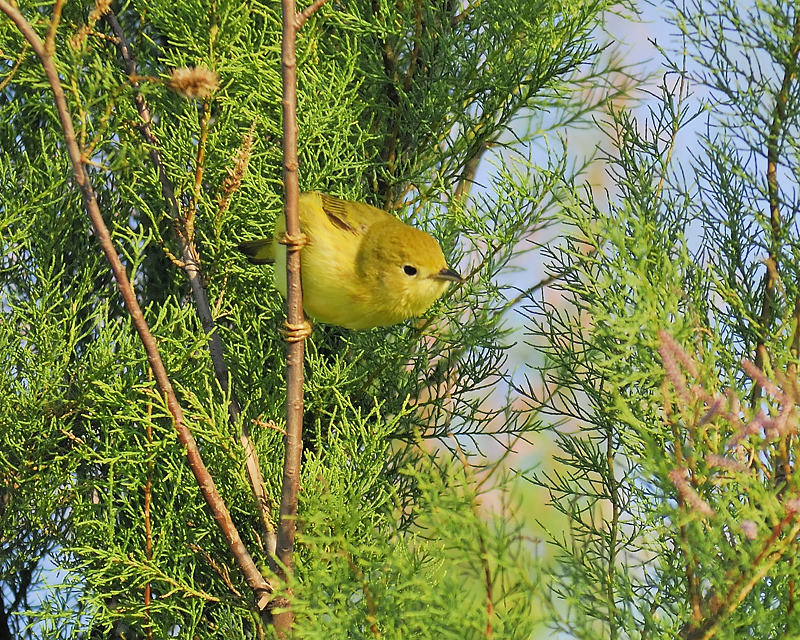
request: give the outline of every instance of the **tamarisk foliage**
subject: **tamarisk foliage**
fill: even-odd
[[[589,190],[573,186],[564,198],[563,222],[568,230],[562,246],[548,248],[550,274],[569,306],[559,309],[540,295],[530,296],[524,312],[531,341],[546,353],[541,382],[532,377],[522,388],[531,406],[561,418],[553,428],[560,451],[554,471],[531,474],[529,479],[549,490],[552,504],[569,518],[567,531],[551,533],[556,555],[549,601],[552,624],[574,638],[779,638],[800,634],[797,600],[800,483],[797,414],[800,343],[800,248],[797,135],[800,118],[797,71],[800,48],[800,13],[795,5],[774,3],[741,4],[700,0],[669,6],[670,21],[679,49],[662,42],[666,73],[643,118],[633,109],[617,108],[602,123],[608,135],[600,147],[612,185],[605,205]]]

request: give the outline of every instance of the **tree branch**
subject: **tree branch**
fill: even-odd
[[[306,20],[319,10],[328,0],[315,0],[314,2],[301,12],[298,12],[295,16],[294,24],[295,26],[295,34],[302,27]]]
[[[297,143],[298,135],[297,117],[296,33],[303,20],[296,15],[295,0],[282,0],[282,31],[281,52],[282,70],[283,146],[286,234],[293,241],[287,244],[286,274],[287,280],[287,322],[290,327],[297,327],[305,322],[302,299],[301,262],[300,251],[303,245],[298,241],[302,236],[299,219],[299,187]],[[302,451],[304,338],[287,342],[287,387],[285,452],[276,556],[279,563],[278,574],[284,581],[292,574]],[[294,615],[288,607],[274,617],[275,627],[280,637],[288,636]],[[316,10],[317,1],[309,9]]]
[[[151,515],[152,493],[153,460],[151,455],[148,451],[147,471],[146,482],[144,492],[144,517],[145,539],[145,558],[149,563],[152,559],[152,526]],[[144,593],[144,609],[145,627],[147,635],[147,640],[153,640],[153,626],[150,618],[151,590],[151,583],[149,579],[145,584]],[[148,399],[148,418],[146,424],[146,436],[148,445],[152,446],[153,441],[152,430],[152,399]],[[148,379],[152,380],[152,370],[149,371]]]
[[[55,41],[57,29],[60,22],[62,11],[66,0],[56,0],[50,22],[48,34],[45,41],[44,48],[45,53],[49,56],[53,56],[55,49]]]
[[[453,197],[453,201],[458,201],[467,196],[472,186],[477,169],[482,158],[490,146],[490,142],[486,141],[480,145],[476,151],[465,163],[455,191]]]
[[[766,336],[769,326],[772,322],[775,300],[775,291],[778,279],[778,255],[783,234],[783,227],[780,214],[779,188],[777,176],[777,169],[779,161],[779,140],[786,113],[786,104],[795,76],[796,64],[787,64],[781,86],[775,102],[767,142],[767,166],[766,175],[768,190],[771,234],[764,294],[759,323],[760,334],[756,346],[754,362],[757,367],[763,370],[768,357],[766,350]],[[800,15],[794,25],[791,52],[792,60],[796,63],[800,49]],[[761,386],[755,381],[752,396],[753,406],[757,403],[761,395]]]
[[[71,115],[53,58],[46,50],[43,42],[18,9],[5,0],[0,0],[0,9],[17,27],[39,57],[47,79],[53,93],[76,183],[80,190],[84,206],[88,213],[96,236],[109,263],[135,328],[141,340],[160,390],[165,399],[181,442],[186,449],[187,459],[210,510],[249,586],[253,589],[259,607],[264,607],[269,595],[274,589],[262,576],[245,546],[218,491],[203,461],[194,438],[185,423],[183,412],[170,381],[159,352],[157,344],[145,320],[134,291],[127,276],[126,270],[114,248],[110,233],[104,221],[78,146]]]
[[[232,424],[238,426],[240,442],[246,454],[246,471],[258,506],[264,532],[267,551],[271,554],[275,552],[276,538],[267,493],[257,456],[246,422],[240,419],[241,410],[237,395],[230,385],[230,376],[224,356],[224,346],[215,325],[207,293],[200,270],[200,261],[194,240],[193,225],[183,220],[173,187],[160,153],[159,142],[152,129],[152,118],[146,98],[136,90],[134,100],[142,122],[138,128],[149,147],[149,157],[158,174],[163,196],[175,228],[182,255],[181,266],[186,272],[199,318],[204,331],[209,337],[209,350],[217,379],[223,391],[229,395],[228,413]],[[123,59],[125,72],[129,77],[132,87],[138,88],[136,63],[125,35],[114,13],[110,11],[104,16],[115,36],[120,53]],[[198,183],[203,179],[199,164],[203,160],[199,156],[195,185],[195,198],[193,202],[196,208]]]
[[[197,212],[199,208],[200,197],[202,190],[202,185],[205,168],[205,154],[209,129],[211,112],[210,105],[208,100],[204,100],[202,106],[202,112],[200,124],[200,135],[197,146],[195,177],[191,206],[184,217],[186,234],[186,242],[196,247],[194,227]]]
[[[397,71],[397,54],[394,50],[387,36],[378,40],[381,47],[381,52],[386,80],[386,95],[394,109],[394,117],[391,128],[384,138],[384,149],[381,153],[381,157],[386,167],[387,178],[381,180],[377,190],[378,194],[382,197],[384,209],[392,210],[394,201],[393,184],[396,166],[396,149],[398,144],[399,128],[399,123],[401,112],[400,97],[398,91],[399,78]],[[379,0],[372,0],[371,6],[373,15],[373,21],[378,24],[381,19],[381,6]]]
[[[563,274],[552,274],[554,275],[547,276],[534,285],[522,291],[516,296],[504,305],[503,312],[517,305],[524,299],[535,293],[541,289],[550,285],[559,280],[563,277]]]

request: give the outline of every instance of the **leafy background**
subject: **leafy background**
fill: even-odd
[[[797,632],[794,594],[797,331],[796,122],[797,17],[792,6],[703,3],[661,6],[650,31],[664,47],[635,45],[624,63],[597,24],[631,37],[632,23],[601,3],[472,3],[462,20],[459,7],[374,3],[331,4],[305,27],[299,54],[301,185],[390,207],[440,239],[453,264],[470,277],[419,322],[362,334],[317,326],[308,354],[306,440],[295,607],[300,637],[532,637],[542,623],[566,637],[790,637]],[[2,261],[0,509],[3,597],[14,634],[31,637],[252,637],[264,632],[199,496],[73,189],[37,64],[8,22],[1,22],[0,45],[12,77],[0,96]],[[215,2],[115,7],[137,50],[142,90],[157,117],[155,128],[183,215],[192,217],[217,324],[272,497],[277,502],[282,449],[283,346],[276,337],[283,313],[266,271],[248,267],[232,249],[238,240],[268,232],[281,203],[277,20],[274,6]],[[59,61],[100,198],[203,451],[249,547],[266,559],[239,446],[179,264],[174,231],[135,124],[138,116],[113,42],[91,31],[78,38],[91,8],[69,4],[59,34]],[[164,87],[165,68],[199,64],[215,69],[222,83],[212,102],[188,100]],[[240,187],[225,181],[243,152],[250,160]],[[40,31],[49,8],[22,6]],[[145,513],[153,528],[148,551]]]

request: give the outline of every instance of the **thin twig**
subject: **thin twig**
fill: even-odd
[[[215,325],[207,293],[200,271],[200,260],[193,240],[192,225],[184,223],[172,184],[161,156],[159,142],[152,129],[152,116],[144,96],[138,90],[133,97],[142,121],[139,130],[149,147],[149,157],[158,174],[163,196],[174,224],[183,260],[173,262],[185,271],[189,280],[198,315],[205,333],[209,336],[209,349],[216,376],[224,393],[229,395],[228,413],[232,424],[238,425],[240,442],[246,454],[246,470],[256,501],[264,530],[267,550],[271,553],[275,550],[276,538],[265,485],[249,430],[244,420],[240,420],[241,410],[237,395],[230,385],[230,376],[224,356],[224,346]],[[136,62],[127,39],[115,15],[110,11],[104,16],[116,37],[118,48],[123,59],[125,72],[134,88],[138,87],[138,77],[136,71]],[[198,169],[195,184],[203,178]],[[198,195],[195,189],[195,206]]]
[[[412,85],[412,81],[416,67],[417,61],[421,50],[420,41],[422,33],[422,0],[415,0],[414,6],[415,20],[415,26],[414,41],[408,69],[405,75],[403,89],[407,94],[410,90]]]
[[[200,123],[200,135],[197,146],[197,151],[194,187],[191,206],[185,215],[186,242],[196,246],[195,241],[194,225],[199,205],[200,197],[202,190],[202,184],[205,167],[205,156],[211,112],[210,106],[208,100],[203,100],[202,113]]]
[[[56,0],[52,16],[50,22],[50,27],[44,45],[44,51],[46,55],[53,56],[55,49],[55,42],[57,29],[60,22],[63,7],[66,1],[67,0]]]
[[[493,589],[493,581],[491,573],[491,568],[489,564],[488,552],[484,536],[480,531],[478,534],[481,557],[481,562],[483,566],[486,595],[486,617],[487,619],[485,633],[487,640],[492,640],[493,636],[493,628],[492,621],[494,614]]]
[[[455,28],[458,24],[471,14],[482,2],[482,0],[476,0],[470,4],[462,11],[451,18],[450,23],[451,28]]]
[[[52,57],[47,52],[41,39],[18,9],[5,0],[0,0],[0,9],[17,27],[39,57],[54,97],[76,183],[80,190],[84,206],[90,217],[94,232],[109,263],[131,318],[132,323],[142,342],[155,378],[165,399],[181,443],[186,449],[187,459],[210,510],[249,586],[254,590],[259,607],[265,606],[268,596],[275,589],[262,576],[244,544],[219,493],[203,461],[194,438],[186,425],[182,409],[177,399],[159,352],[157,344],[146,322],[124,267],[113,245],[111,236],[102,216],[77,143],[73,124],[59,76]]]
[[[616,568],[617,539],[619,531],[620,508],[618,491],[619,485],[616,480],[614,470],[614,432],[613,427],[609,426],[606,431],[606,461],[608,476],[608,498],[611,503],[612,513],[609,525],[608,552],[606,574],[606,593],[609,630],[611,639],[615,640],[618,636],[618,620],[614,592]]]
[[[475,153],[465,162],[453,196],[453,201],[457,202],[467,196],[472,186],[477,169],[482,158],[491,145],[488,141],[484,141],[479,147]]]
[[[697,559],[693,553],[689,542],[687,529],[685,524],[679,524],[679,534],[680,549],[684,556],[684,570],[691,609],[693,623],[698,624],[702,619],[702,614],[699,582],[696,573]],[[681,436],[669,400],[670,396],[668,379],[663,378],[661,390],[664,403],[665,418],[673,436],[676,465],[677,469],[684,466],[684,462]],[[676,498],[679,509],[685,509],[685,503],[682,495],[678,493]]]
[[[387,37],[380,41],[384,71],[386,78],[386,96],[394,108],[394,118],[390,131],[386,134],[384,143],[386,151],[382,155],[388,176],[377,188],[377,193],[383,197],[383,209],[390,210],[394,208],[393,180],[395,176],[396,162],[396,148],[398,144],[399,126],[401,111],[401,104],[398,89],[399,80],[397,70],[398,57]],[[372,0],[372,10],[374,17],[373,22],[378,25],[382,19],[381,12],[381,6],[379,0]]]
[[[344,551],[344,555],[352,572],[353,572],[361,583],[362,589],[364,592],[367,603],[368,611],[367,621],[370,625],[370,629],[374,638],[378,638],[382,637],[377,623],[377,616],[374,598],[368,584],[363,572],[359,568],[348,551]]]
[[[287,343],[287,385],[285,450],[277,540],[276,555],[279,564],[277,570],[279,576],[285,583],[293,571],[293,558],[302,453],[303,387],[304,338]],[[300,238],[302,233],[299,220],[299,184],[297,147],[298,129],[296,113],[297,104],[296,41],[299,20],[296,15],[295,0],[282,0],[282,37],[281,46],[283,129],[283,173],[285,193],[285,207],[286,235],[291,238]],[[286,255],[287,301],[287,322],[290,327],[297,327],[305,322],[302,299],[301,266],[301,246],[287,246]],[[291,608],[286,606],[272,618],[279,637],[286,637],[290,633],[293,617]]]
[[[789,522],[796,517],[792,512],[786,516],[774,529],[772,535],[756,558],[748,565],[757,569],[748,579],[747,574],[738,569],[727,574],[726,584],[734,583],[728,595],[714,614],[705,619],[702,625],[693,628],[683,635],[689,640],[710,640],[716,633],[720,625],[744,600],[753,588],[774,566],[784,555],[789,548],[792,542],[800,532],[800,524],[796,524],[781,541],[778,541],[780,534]]]
[[[657,197],[660,197],[666,177],[666,171],[670,164],[676,145],[677,135],[680,129],[680,122],[682,109],[684,100],[687,96],[685,89],[686,81],[686,57],[684,54],[683,61],[683,71],[680,76],[678,95],[678,101],[676,109],[676,115],[673,121],[671,134],[668,146],[667,155],[664,164],[664,170],[661,174],[656,190]]]
[[[777,178],[779,158],[779,140],[785,117],[786,104],[796,75],[796,64],[787,64],[779,93],[776,97],[767,140],[767,167],[766,174],[769,201],[771,234],[764,294],[759,322],[759,335],[756,346],[754,361],[757,367],[763,370],[768,359],[766,348],[766,335],[773,318],[773,307],[775,303],[775,290],[778,278],[778,255],[783,235],[783,227],[780,214],[779,187]],[[792,60],[796,62],[800,49],[800,15],[795,20],[791,52]],[[752,402],[755,407],[761,395],[761,387],[755,382],[752,394]]]
[[[793,63],[786,66],[780,90],[775,102],[767,142],[767,167],[766,174],[770,212],[770,222],[771,234],[768,258],[766,262],[767,270],[758,337],[755,355],[755,365],[763,371],[770,358],[766,346],[766,339],[773,317],[776,300],[776,289],[780,284],[780,276],[778,272],[779,256],[784,233],[780,210],[780,192],[777,175],[780,156],[780,137],[786,115],[786,104],[796,76],[796,63],[800,49],[800,15],[795,20],[791,52]],[[781,439],[781,448],[776,457],[775,484],[783,484],[791,474],[791,467],[786,450],[786,437]],[[752,392],[752,405],[756,405],[761,397],[762,386],[755,380]]]
[[[540,290],[559,280],[563,277],[563,274],[554,274],[544,278],[534,285],[522,291],[522,292],[506,303],[504,307],[504,311],[509,309],[517,305],[524,299],[530,296]]]
[[[319,10],[328,0],[315,0],[314,2],[301,12],[298,12],[295,16],[294,24],[295,28],[295,34],[302,27],[306,20]]]
[[[489,561],[488,551],[483,533],[479,531],[478,536],[481,555],[481,562],[484,573],[486,596],[486,604],[487,620],[485,632],[488,640],[493,639],[493,628],[492,621],[494,614],[493,583]],[[464,470],[466,478],[470,485],[475,485],[475,480],[472,468],[459,442],[452,432],[448,432],[447,436],[453,440],[458,458]],[[473,498],[470,504],[474,515],[480,522],[480,516],[476,502]],[[500,460],[495,463],[495,468],[499,466],[510,452],[508,448]],[[485,480],[476,485],[476,490],[479,490]]]
[[[147,454],[147,473],[144,494],[145,554],[148,564],[152,559],[152,525],[151,518],[153,465],[152,452],[153,437],[152,432],[152,411],[153,405],[152,398],[148,398],[147,409],[146,436],[148,445]],[[148,640],[153,640],[153,626],[150,618],[151,584],[149,580],[145,583],[144,598],[144,616],[146,624],[146,631]],[[148,383],[152,381],[152,368],[148,368]]]
[[[218,564],[211,555],[210,553],[198,545],[190,543],[186,546],[197,553],[202,555],[214,572],[218,574],[230,591],[238,598],[242,598],[242,594],[238,590],[231,581],[229,572],[226,566]]]
[[[16,62],[8,74],[3,80],[0,84],[0,91],[2,91],[13,78],[19,68],[25,57],[30,46],[27,41],[23,44],[23,48]]]

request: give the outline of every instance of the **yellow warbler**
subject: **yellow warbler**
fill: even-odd
[[[461,282],[460,276],[448,266],[438,242],[427,233],[407,225],[387,212],[365,204],[343,200],[315,192],[300,195],[299,206],[300,227],[309,239],[301,254],[304,311],[315,320],[352,329],[363,329],[391,325],[422,314],[445,292],[451,282]],[[277,218],[273,237],[240,243],[237,248],[254,264],[275,263],[274,280],[276,288],[286,297],[286,247],[277,241],[285,231],[285,220],[282,214]]]

